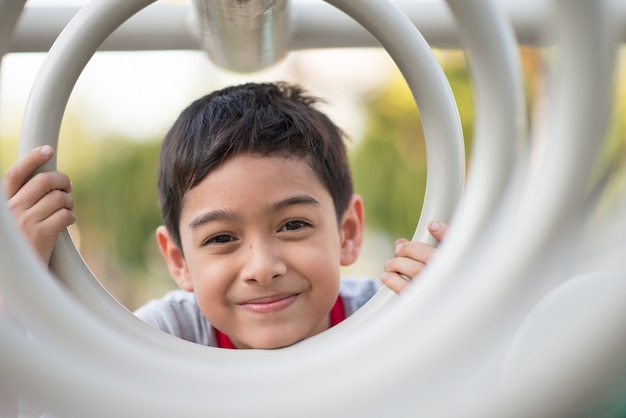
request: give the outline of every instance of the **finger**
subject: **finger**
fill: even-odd
[[[409,240],[405,238],[398,238],[394,243],[394,249],[400,245],[405,244],[403,243],[409,242]]]
[[[17,162],[8,169],[5,174],[3,180],[3,186],[8,198],[13,197],[21,188],[33,174],[35,170],[43,165],[53,157],[54,153],[54,149],[50,145],[45,145],[40,147],[33,149]]]
[[[434,220],[428,224],[428,229],[432,236],[435,238],[439,241],[443,239],[446,234],[448,228],[447,224]]]
[[[56,235],[63,230],[76,222],[76,217],[73,211],[69,209],[65,208],[61,208],[52,214],[41,223],[42,227],[54,232],[53,237],[56,241]]]
[[[59,190],[55,190],[48,193],[31,207],[17,215],[18,221],[24,228],[44,221],[60,210],[65,209],[69,211],[73,211],[74,203],[72,197],[67,193]]]
[[[34,242],[43,241],[48,237],[56,238],[56,235],[65,228],[74,223],[76,219],[74,212],[70,209],[64,206],[57,206],[56,209],[50,211],[46,210],[36,210],[32,209],[26,212],[17,220],[21,230]]]
[[[399,274],[386,272],[382,276],[382,281],[384,285],[385,285],[398,294],[405,290],[411,283],[411,282],[405,279],[401,276]]]
[[[412,259],[420,262],[427,263],[437,249],[427,244],[415,241],[409,241],[399,245],[395,247],[395,257],[404,257]]]
[[[426,263],[403,257],[397,257],[390,260],[385,263],[384,268],[385,272],[390,273],[395,273],[406,276],[408,278],[413,279],[421,272]]]
[[[72,185],[68,176],[62,173],[55,171],[47,171],[49,172],[38,173],[18,190],[9,200],[9,206],[14,212],[26,210],[33,206],[51,192],[57,190],[68,194],[72,189]]]
[[[76,218],[74,212],[66,208],[61,208],[52,213],[45,219],[35,224],[29,229],[23,229],[23,230],[29,238],[36,245],[42,245],[37,243],[43,243],[50,242],[52,245],[60,232],[75,222]]]
[[[36,224],[30,229],[22,229],[33,248],[43,261],[46,266],[49,263],[52,252],[59,233],[74,223],[76,219],[74,213],[66,208],[62,208],[53,213],[43,221]]]

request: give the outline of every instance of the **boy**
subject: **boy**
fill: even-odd
[[[164,225],[157,228],[156,239],[170,273],[182,290],[171,292],[162,299],[150,302],[135,313],[141,318],[165,332],[202,344],[230,348],[275,348],[288,346],[325,330],[344,319],[365,303],[378,289],[378,281],[361,279],[340,281],[340,266],[352,264],[359,255],[363,237],[364,211],[362,199],[354,193],[342,133],[326,116],[314,107],[318,100],[306,94],[300,87],[281,83],[250,83],[214,92],[196,101],[183,111],[164,139],[158,167],[158,193]],[[54,242],[60,230],[74,222],[71,184],[66,175],[56,172],[40,173],[28,180],[34,170],[53,156],[49,146],[31,152],[7,171],[4,182],[10,206],[24,232],[44,261],[48,263]],[[415,277],[435,249],[423,244],[400,240],[396,244],[395,258],[386,263],[382,281],[395,291],[401,291],[408,283],[402,276]],[[443,237],[445,227],[433,222],[432,234],[438,239]]]

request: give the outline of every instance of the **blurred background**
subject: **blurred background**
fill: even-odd
[[[384,262],[393,256],[393,241],[398,237],[411,238],[418,221],[424,192],[426,165],[423,136],[419,114],[409,90],[395,65],[384,50],[377,48],[311,50],[292,52],[281,62],[259,73],[239,74],[223,70],[212,64],[203,51],[130,52],[100,52],[95,55],[79,79],[66,110],[59,141],[58,168],[72,178],[77,222],[70,230],[87,265],[114,297],[131,310],[175,287],[159,254],[154,237],[155,228],[160,224],[160,215],[156,201],[155,172],[160,143],[166,131],[187,104],[199,97],[221,87],[251,81],[285,80],[299,83],[328,102],[321,108],[348,134],[350,155],[356,192],[364,196],[366,211],[366,245],[358,263],[343,270],[346,275],[380,277]],[[0,165],[3,174],[16,159],[23,113],[33,81],[45,57],[41,52],[8,54],[3,60],[0,82]],[[626,74],[622,49],[620,70],[616,82],[616,98],[603,165],[623,167],[611,180],[610,193],[623,193],[625,189],[626,129]],[[473,125],[472,92],[466,59],[459,50],[434,50],[448,77],[457,102],[465,137],[469,171]],[[531,115],[543,86],[550,49],[520,48]]]

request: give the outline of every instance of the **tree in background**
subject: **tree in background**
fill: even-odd
[[[95,275],[122,304],[132,309],[151,297],[159,297],[168,289],[176,287],[158,253],[154,237],[155,228],[161,223],[156,197],[156,166],[161,137],[140,141],[123,138],[97,138],[82,125],[80,115],[68,114],[64,120],[60,137],[58,167],[69,175],[73,182],[77,224],[71,230],[82,255]],[[379,90],[365,99],[365,132],[362,138],[355,138],[350,154],[356,192],[364,196],[368,233],[383,233],[392,241],[397,237],[412,237],[421,210],[426,178],[426,163],[423,133],[418,111],[404,80],[398,72]],[[458,51],[437,51],[457,102],[464,135],[467,156],[471,156],[471,138],[473,130],[473,115],[471,85],[463,54]],[[622,170],[613,180],[612,193],[623,193],[626,177],[623,162],[626,157],[626,121],[623,116],[626,108],[626,73],[621,71],[616,90],[617,96],[609,133],[610,140],[604,150],[605,164],[618,166]],[[534,49],[521,50],[524,73],[531,104],[542,82],[542,52]],[[2,138],[2,169],[17,159],[17,128],[14,139]]]
[[[81,243],[83,249],[88,252],[103,251],[115,253],[121,263],[132,268],[143,268],[145,264],[146,239],[153,238],[154,230],[161,222],[157,203],[155,183],[156,168],[160,143],[155,141],[145,142],[133,142],[121,139],[108,139],[105,148],[98,151],[98,162],[91,169],[78,172],[74,176],[75,189],[72,195],[77,202],[75,209],[82,234],[91,238]]]
[[[364,136],[351,151],[351,161],[356,192],[363,196],[366,210],[366,224],[368,228],[382,232],[393,238],[400,237],[412,238],[423,203],[426,181],[427,164],[423,130],[419,114],[411,93],[402,76],[398,73],[390,80],[389,84],[366,100],[366,127]],[[442,58],[445,62],[445,71],[451,85],[459,110],[468,156],[473,124],[472,101],[467,69],[462,54],[446,52]]]
[[[117,296],[124,305],[132,308],[145,301],[146,293],[156,296],[163,294],[163,288],[176,287],[169,278],[165,265],[161,266],[154,236],[156,227],[162,223],[156,195],[156,171],[160,141],[130,141],[118,137],[96,141],[86,141],[90,151],[85,154],[92,163],[79,170],[68,170],[74,185],[73,195],[77,220],[74,234],[80,243],[80,250],[88,265],[111,292]],[[156,285],[157,289],[149,290]]]

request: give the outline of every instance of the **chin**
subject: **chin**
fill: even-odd
[[[276,341],[276,340],[260,342],[260,343],[252,345],[251,347],[257,349],[268,349],[266,350],[284,348],[292,345],[297,343],[303,339],[291,339],[289,340],[282,340]]]
[[[292,335],[290,336],[279,335],[268,338],[267,335],[249,342],[251,344],[247,344],[250,348],[259,349],[275,349],[287,347],[297,343],[305,339],[307,336],[302,336],[300,337]]]

